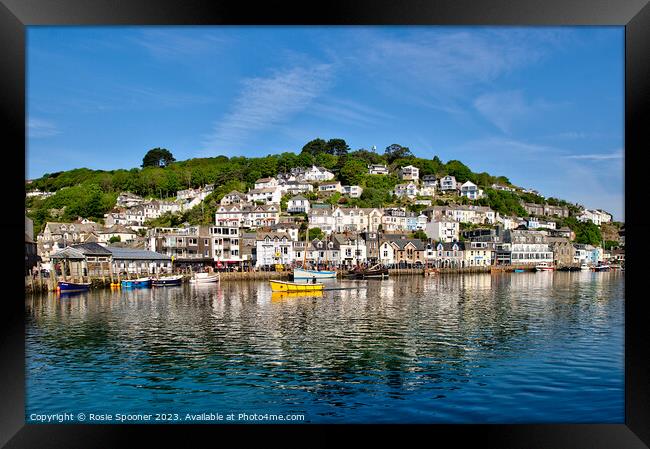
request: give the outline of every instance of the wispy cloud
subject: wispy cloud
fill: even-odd
[[[354,101],[348,100],[329,98],[311,106],[308,112],[321,118],[332,120],[355,126],[373,126],[389,120],[395,119],[394,115],[382,111]]]
[[[308,67],[296,67],[276,72],[267,77],[259,77],[246,79],[242,83],[242,90],[235,101],[231,111],[215,124],[213,132],[205,138],[203,143],[206,151],[239,148],[254,132],[272,127],[283,122],[295,114],[305,109],[330,85],[332,78],[332,66],[327,64],[319,64]]]
[[[567,159],[583,160],[596,161],[613,160],[618,159],[622,159],[624,156],[623,150],[621,149],[611,153],[582,154],[577,154],[564,156]]]
[[[539,99],[535,100],[528,100],[525,96],[523,90],[506,90],[508,91],[492,92],[483,94],[476,98],[473,105],[478,112],[485,118],[506,134],[511,133],[514,124],[531,119],[536,113],[548,111],[561,105],[553,104],[547,101]]]
[[[435,98],[446,103],[450,99],[465,97],[468,89],[489,83],[499,77],[540,61],[571,34],[559,31],[484,31],[473,32],[453,30],[429,30],[417,28],[398,36],[388,37],[381,33],[358,33],[363,43],[353,42],[360,48],[350,56],[350,61],[362,65],[367,72],[387,81],[386,86],[397,84],[407,91],[418,90],[423,97]],[[390,66],[385,65],[390,60]]]
[[[52,122],[47,120],[36,118],[29,118],[27,123],[28,133],[29,138],[44,138],[53,136],[61,134],[60,129]]]
[[[184,30],[175,28],[168,30],[153,29],[149,30],[143,30],[139,35],[132,38],[132,42],[148,51],[154,57],[160,59],[171,59],[177,62],[179,57],[195,56],[204,54],[218,50],[227,40],[225,37],[217,35],[214,31],[210,32],[193,30]]]

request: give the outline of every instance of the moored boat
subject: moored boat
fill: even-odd
[[[85,291],[90,289],[91,283],[76,283],[61,281],[59,281],[57,290],[63,293],[68,292],[72,292]]]
[[[273,292],[294,292],[317,291],[322,291],[324,287],[324,283],[300,283],[290,282],[275,280],[270,280],[271,288]]]
[[[129,280],[122,280],[121,282],[121,286],[124,287],[149,287],[153,284],[151,278],[147,277],[142,277],[144,278],[140,278]]]
[[[294,280],[299,279],[323,279],[336,278],[336,271],[314,270],[310,270],[299,268],[294,268],[293,275]]]
[[[388,269],[378,264],[366,269],[362,268],[358,268],[348,271],[344,276],[348,279],[369,279],[376,278],[383,279],[389,277],[389,273]]]
[[[602,265],[598,265],[593,267],[593,271],[597,272],[610,271],[610,265],[606,265],[604,264]]]
[[[535,271],[551,271],[555,270],[555,268],[551,263],[545,262],[539,262],[535,267]]]
[[[173,275],[171,276],[167,276],[156,278],[152,280],[152,285],[157,287],[172,286],[177,286],[181,285],[183,276],[181,275]]]
[[[589,265],[586,263],[582,263],[580,266],[580,270],[583,271],[589,271],[590,269]]]
[[[192,279],[190,279],[190,283],[197,284],[209,284],[216,283],[220,281],[220,275],[218,271],[213,273],[195,273]]]

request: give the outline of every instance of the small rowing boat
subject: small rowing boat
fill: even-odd
[[[91,283],[76,283],[60,281],[59,280],[57,290],[63,293],[70,292],[86,291],[90,289]]]
[[[181,275],[174,275],[170,276],[166,276],[157,278],[152,280],[152,285],[156,287],[177,286],[181,285],[183,276]]]
[[[121,286],[124,287],[149,287],[153,284],[151,278],[147,277],[142,277],[144,278],[139,278],[131,280],[122,280],[121,282]]]
[[[195,284],[207,284],[216,283],[220,281],[220,275],[217,271],[216,273],[195,273],[193,277],[189,282]]]
[[[276,280],[270,280],[271,288],[273,292],[294,292],[317,291],[322,291],[324,287],[324,283],[302,283],[288,282]]]

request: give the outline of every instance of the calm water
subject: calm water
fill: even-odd
[[[34,413],[242,413],[304,414],[306,422],[424,422],[437,423],[624,422],[624,273],[561,272],[408,277],[383,281],[331,281],[331,287],[360,287],[355,290],[325,291],[322,297],[272,297],[269,285],[263,282],[225,283],[219,286],[89,292],[66,298],[53,296],[26,297],[27,394],[26,421]]]

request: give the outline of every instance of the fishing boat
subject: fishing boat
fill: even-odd
[[[124,287],[149,287],[153,284],[151,278],[147,277],[142,277],[144,278],[139,278],[131,280],[122,280],[121,282],[121,286]]]
[[[598,265],[593,267],[593,271],[597,272],[610,271],[611,266],[604,264],[600,265]]]
[[[369,279],[376,278],[383,279],[389,277],[389,273],[388,269],[378,264],[366,269],[358,267],[354,269],[347,272],[344,276],[348,279]]]
[[[213,273],[195,273],[193,277],[191,278],[189,282],[195,284],[209,284],[216,283],[220,281],[220,275],[218,271]]]
[[[322,291],[324,287],[324,283],[300,283],[290,282],[275,280],[270,280],[271,288],[273,292],[295,292],[318,291]]]
[[[545,262],[539,262],[535,267],[535,271],[551,271],[555,270],[555,268],[551,263]]]
[[[57,290],[61,292],[61,293],[72,292],[85,291],[90,289],[91,283],[76,283],[60,281],[59,280]]]
[[[302,279],[325,279],[336,278],[336,271],[313,270],[309,270],[300,268],[294,268],[293,275],[293,280]]]
[[[183,276],[181,275],[172,275],[170,276],[166,276],[157,278],[152,280],[152,285],[156,287],[173,286],[177,286],[181,285]]]

